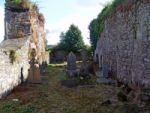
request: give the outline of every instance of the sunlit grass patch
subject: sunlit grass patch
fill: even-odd
[[[67,64],[66,60],[65,62],[61,62],[57,63],[58,62],[54,63],[51,63],[47,66],[52,67],[63,67],[67,65]],[[82,61],[76,61],[77,66],[79,66],[80,65]]]
[[[61,62],[63,63],[54,63],[47,65],[50,67],[63,67],[67,65],[67,63],[65,62]]]

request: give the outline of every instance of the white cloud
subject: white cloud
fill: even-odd
[[[88,42],[87,37],[89,37],[88,24],[89,26],[90,21],[96,17],[99,12],[99,8],[94,8],[87,9],[85,10],[88,12],[82,11],[86,9],[84,9],[80,10],[80,9],[76,7],[77,10],[75,10],[77,11],[69,15],[65,15],[67,16],[61,18],[57,23],[53,25],[48,25],[52,28],[48,28],[50,32],[47,38],[49,43],[49,44],[53,44],[54,42],[57,43],[59,42],[59,36],[61,32],[66,32],[71,24],[74,24],[78,26],[81,31],[84,38],[85,43],[88,44],[89,44],[89,40]],[[90,14],[89,16],[88,14],[89,12]],[[87,14],[85,14],[86,12]]]
[[[58,43],[60,39],[59,38],[59,33],[51,33],[47,35],[48,44],[49,44],[53,45]]]
[[[87,9],[91,8],[94,8],[98,6],[99,5],[99,1],[98,0],[92,1],[94,0],[76,0],[76,2],[72,5],[76,7],[74,8],[89,8]]]
[[[89,36],[88,26],[91,20],[97,17],[98,13],[102,10],[103,6],[108,2],[113,1],[111,0],[73,0],[75,1],[71,2],[73,4],[70,4],[68,9],[70,8],[74,9],[73,10],[72,14],[65,15],[64,17],[61,17],[57,23],[52,23],[52,25],[49,23],[47,23],[46,27],[49,31],[47,37],[48,43],[51,44],[55,44],[59,42],[59,36],[62,31],[67,32],[65,31],[69,28],[70,24],[74,24],[77,25],[82,32],[83,38],[84,36],[84,41],[87,43],[89,43],[87,39]],[[4,8],[0,7],[0,25],[0,43],[4,38]]]
[[[57,43],[59,42],[59,36],[61,32],[66,32],[71,24],[73,24],[77,25],[82,32],[83,38],[84,36],[84,41],[87,43],[89,43],[87,39],[88,35],[88,31],[87,27],[88,29],[88,25],[90,21],[90,19],[89,21],[86,17],[79,15],[81,14],[71,14],[73,15],[69,15],[63,18],[58,22],[60,23],[58,23],[53,27],[52,28],[54,29],[49,29],[50,32],[49,33],[48,37],[47,37],[49,44],[53,44],[54,42]]]
[[[0,43],[4,38],[4,10],[1,6],[0,9]]]
[[[48,25],[52,28],[49,28],[50,32],[50,33],[47,38],[50,45],[51,44],[58,43],[59,41],[59,36],[62,31],[64,32],[68,29],[71,24],[74,24],[78,26],[81,31],[84,38],[85,43],[88,44],[89,44],[89,39],[88,41],[89,33],[88,26],[90,23],[92,19],[96,18],[99,13],[103,8],[105,4],[113,0],[104,0],[100,2],[99,0],[76,0],[74,3],[73,1],[71,5],[70,3],[70,8],[73,8],[74,10],[75,11],[71,14],[61,18],[58,22],[53,25]]]
[[[69,27],[72,23],[73,24],[77,25],[82,32],[83,38],[84,36],[84,42],[85,40],[87,44],[89,42],[85,39],[88,37],[88,31],[87,27],[88,29],[88,25],[90,21],[90,19],[89,21],[86,17],[79,14],[73,14],[71,15],[70,15],[62,19],[61,23],[60,21],[60,26],[64,26],[61,28],[64,29],[66,31]]]
[[[46,31],[47,31],[46,38],[48,40],[48,44],[51,44],[53,45],[58,43],[60,39],[59,39],[59,36],[61,32],[63,31],[63,29],[59,28],[59,26],[51,26],[51,28],[49,28],[47,23],[45,28],[47,29]],[[51,28],[53,28],[51,29]]]
[[[108,3],[112,1],[113,0],[100,0],[102,1],[98,0],[76,0],[76,3],[74,4],[76,7],[85,8],[89,8],[87,9],[93,8],[95,8],[100,7],[98,8],[103,7]]]

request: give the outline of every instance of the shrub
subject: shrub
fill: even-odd
[[[24,9],[30,9],[32,5],[32,2],[29,0],[13,0],[10,2],[10,6]]]
[[[16,4],[20,4],[21,2],[21,0],[14,0],[15,5]]]
[[[39,8],[37,3],[32,3],[32,9],[38,12],[39,12]]]
[[[10,62],[13,64],[16,60],[17,56],[16,55],[16,51],[14,50],[10,50],[9,59],[10,57]]]

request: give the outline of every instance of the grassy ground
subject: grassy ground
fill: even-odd
[[[65,78],[64,71],[64,67],[65,63],[63,64],[51,64],[47,69],[47,74],[43,76],[42,77],[42,84],[27,84],[20,86],[19,86],[15,89],[13,91],[8,97],[1,100],[0,101],[0,113],[139,113],[139,107],[138,109],[136,105],[125,103],[118,102],[117,99],[116,93],[118,89],[116,87],[104,85],[96,85],[92,88],[88,87],[81,87],[79,86],[75,88],[67,88],[60,85],[60,80],[64,79]],[[102,102],[109,100],[113,103],[106,105]],[[140,112],[143,113],[145,112]]]

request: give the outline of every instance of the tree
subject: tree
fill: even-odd
[[[58,47],[62,49],[63,50],[70,52],[71,51],[75,52],[79,52],[79,50],[85,46],[84,41],[83,43],[83,38],[81,32],[78,27],[72,24],[69,28],[69,29],[66,33],[62,32],[60,35],[60,44],[59,42]]]
[[[98,27],[98,23],[97,19],[93,19],[95,20],[92,20],[89,26],[90,34],[90,41],[92,48],[93,52],[96,48],[98,37],[99,32]]]
[[[62,31],[59,37],[60,37],[60,43],[58,44],[58,48],[63,49],[67,48],[66,47],[65,37],[65,33],[63,32]]]

